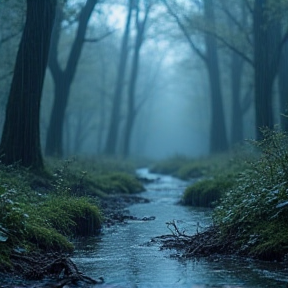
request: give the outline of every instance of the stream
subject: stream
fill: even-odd
[[[171,233],[167,227],[166,222],[175,221],[180,231],[189,235],[206,228],[211,222],[211,210],[207,209],[182,206],[177,204],[184,190],[189,183],[169,176],[150,174],[147,169],[140,169],[136,172],[142,177],[154,180],[145,185],[147,191],[143,192],[141,196],[147,198],[151,202],[134,204],[128,207],[130,214],[138,219],[154,216],[154,220],[145,221],[141,220],[128,220],[124,223],[105,228],[100,236],[87,238],[76,244],[76,250],[72,259],[84,274],[95,279],[101,276],[104,277],[105,283],[100,285],[89,285],[82,283],[75,287],[124,288],[135,287],[156,287],[223,288],[283,288],[288,288],[288,267],[280,263],[269,263],[244,259],[219,257],[213,260],[203,259],[186,259],[173,257],[174,250],[161,250],[159,244],[151,242],[151,238],[162,235]],[[0,275],[0,287],[27,287],[31,288],[50,287],[49,281],[28,282],[23,283],[20,279],[8,279]]]
[[[155,216],[155,220],[149,221],[132,221],[105,229],[101,236],[88,239],[79,245],[73,258],[78,267],[87,275],[93,278],[104,277],[106,283],[96,287],[174,287],[207,288],[215,287],[230,288],[240,288],[288,287],[288,267],[278,263],[270,263],[234,258],[230,259],[222,258],[214,261],[203,259],[180,259],[172,256],[175,251],[161,250],[159,245],[150,243],[152,237],[171,233],[167,227],[166,222],[176,221],[178,227],[187,234],[192,234],[208,226],[211,222],[211,211],[207,209],[184,207],[177,204],[184,190],[189,183],[167,176],[152,174],[146,169],[140,169],[136,172],[142,177],[156,180],[145,185],[147,191],[141,195],[151,201],[149,203],[135,204],[129,207],[130,214],[139,218]]]

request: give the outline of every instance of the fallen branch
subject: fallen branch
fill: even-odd
[[[37,253],[33,253],[29,255],[25,255],[20,253],[13,253],[11,256],[11,260],[14,266],[15,270],[25,278],[32,280],[38,280],[42,279],[47,276],[52,277],[56,279],[56,283],[51,287],[56,288],[61,288],[69,284],[76,284],[81,281],[90,284],[99,284],[104,282],[104,278],[100,277],[96,280],[89,277],[80,272],[74,262],[70,258],[65,255],[57,254],[48,254],[42,255]]]
[[[235,235],[230,237],[226,239],[222,239],[221,235],[217,227],[213,226],[209,227],[206,231],[202,232],[198,232],[194,235],[186,235],[185,231],[181,232],[174,221],[166,223],[168,228],[173,234],[167,235],[163,235],[155,237],[150,241],[162,244],[160,249],[175,249],[180,252],[181,257],[189,258],[190,257],[198,257],[202,256],[204,257],[213,255],[218,254],[226,254],[232,251],[235,255],[239,252],[235,246]]]

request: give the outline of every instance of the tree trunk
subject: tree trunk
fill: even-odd
[[[104,154],[108,155],[115,155],[117,146],[119,130],[120,118],[120,114],[122,98],[126,68],[128,53],[128,45],[130,30],[130,26],[132,14],[133,6],[133,0],[129,0],[129,8],[126,23],[125,29],[122,41],[121,51],[117,77],[114,94],[111,114],[110,119],[110,123],[106,143]]]
[[[123,153],[125,157],[129,156],[130,150],[130,144],[134,123],[136,114],[135,103],[135,93],[138,75],[139,69],[139,60],[141,47],[143,43],[144,34],[149,12],[151,6],[149,4],[146,8],[144,19],[141,21],[139,21],[139,6],[137,6],[136,23],[137,34],[134,49],[134,53],[132,63],[129,86],[128,91],[128,112],[124,134],[124,149]]]
[[[266,10],[267,0],[255,0],[254,6],[253,21],[254,45],[255,80],[255,96],[256,136],[259,140],[263,138],[261,128],[266,127],[273,129],[274,123],[273,115],[272,94],[274,80],[278,69],[278,65],[280,54],[280,29],[279,20],[275,19],[273,20],[269,20],[269,15]]]
[[[52,156],[59,157],[63,156],[63,130],[65,115],[69,93],[70,93],[70,84],[67,84],[64,79],[64,74],[62,71],[58,76],[58,77],[54,79],[54,99],[47,135],[45,152],[47,156]]]
[[[99,122],[97,134],[97,153],[100,155],[104,147],[103,148],[104,140],[103,142],[106,121],[106,108],[106,99],[108,95],[106,91],[107,83],[107,79],[106,74],[107,76],[107,70],[106,68],[103,54],[101,55],[100,56],[101,66],[101,70],[102,72],[100,76],[101,78],[101,82],[104,88],[101,94],[100,101],[99,100],[100,113],[98,113],[99,118]]]
[[[233,145],[239,143],[244,140],[243,129],[243,118],[241,98],[241,80],[243,72],[244,61],[239,55],[232,51],[231,52],[231,76],[232,106],[232,110],[231,143]]]
[[[53,39],[49,60],[49,67],[53,77],[55,88],[55,92],[53,105],[47,135],[45,153],[48,156],[63,157],[63,130],[65,113],[69,97],[71,84],[72,85],[81,54],[85,38],[85,36],[89,20],[96,4],[97,4],[98,0],[88,0],[80,12],[78,29],[68,59],[67,64],[64,70],[61,69],[57,58],[58,56],[58,47],[62,17],[62,11],[59,11],[60,16],[54,28]]]
[[[287,40],[285,44],[284,44],[280,60],[279,73],[279,82],[280,102],[281,124],[281,126],[282,130],[288,132],[288,76],[288,42]]]
[[[46,67],[48,58],[51,34],[55,17],[56,5],[56,0],[47,0],[43,1],[35,0],[27,0],[27,12],[26,21],[17,56],[14,71],[9,97],[6,110],[6,116],[0,148],[1,157],[1,161],[6,164],[18,163],[26,167],[30,167],[33,169],[43,169],[43,163],[40,144],[39,119],[41,97]]]
[[[221,86],[220,74],[218,56],[217,45],[216,38],[212,35],[206,33],[205,37],[206,49],[207,66],[209,78],[211,99],[211,114],[210,137],[210,153],[216,153],[224,151],[228,149],[228,145],[225,125],[225,121],[223,105]],[[210,22],[212,26],[215,22],[214,7],[213,0],[205,0],[204,3],[205,16]]]

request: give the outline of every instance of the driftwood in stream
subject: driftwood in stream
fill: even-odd
[[[97,281],[81,273],[71,259],[64,255],[58,254],[47,254],[42,256],[37,253],[33,253],[28,255],[24,255],[20,253],[14,253],[11,257],[15,270],[19,273],[24,277],[28,279],[39,280],[44,278],[48,276],[56,278],[55,284],[50,287],[56,288],[60,288],[66,285],[71,284],[76,284],[79,280],[88,284],[99,284],[105,282],[101,276]]]
[[[232,236],[228,238],[224,239],[217,228],[213,226],[209,227],[206,231],[198,233],[198,231],[195,235],[189,236],[179,230],[174,221],[172,222],[166,223],[172,234],[159,236],[152,239],[152,242],[156,242],[161,244],[161,249],[174,249],[179,252],[176,256],[188,258],[191,257],[202,257],[214,255],[219,254],[230,254],[231,252],[236,253],[237,248],[235,246],[235,237]],[[171,226],[173,229],[172,231]]]

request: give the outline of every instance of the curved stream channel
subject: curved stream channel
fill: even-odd
[[[87,275],[96,278],[103,276],[105,280],[105,284],[96,287],[179,287],[202,288],[219,287],[232,288],[247,287],[251,288],[278,287],[288,287],[288,270],[284,265],[273,263],[267,263],[236,259],[211,261],[203,259],[194,260],[188,259],[180,259],[171,257],[172,250],[160,250],[158,245],[150,244],[150,239],[156,236],[171,233],[165,223],[175,219],[182,232],[185,228],[187,234],[195,232],[211,223],[210,211],[206,209],[199,209],[177,205],[179,199],[188,183],[169,176],[150,174],[147,169],[141,169],[137,171],[140,176],[157,180],[146,185],[147,191],[143,193],[143,197],[149,199],[151,203],[135,204],[129,207],[130,214],[139,218],[155,216],[155,220],[149,221],[132,221],[106,229],[100,237],[89,239],[78,248],[73,259],[81,270]]]
[[[149,242],[153,237],[171,233],[165,223],[175,220],[181,231],[185,229],[187,234],[192,234],[204,228],[211,223],[211,210],[179,206],[177,204],[184,190],[189,183],[167,176],[152,174],[146,169],[139,169],[138,174],[142,177],[156,180],[146,185],[146,191],[140,195],[148,199],[150,203],[135,204],[128,207],[131,215],[141,219],[145,217],[155,216],[155,220],[143,221],[132,220],[125,223],[106,228],[100,236],[89,238],[76,245],[77,249],[73,257],[74,261],[84,274],[95,279],[102,275],[106,283],[99,285],[91,286],[81,283],[80,287],[98,287],[104,288],[113,287],[174,287],[207,288],[215,287],[228,288],[263,288],[267,287],[287,288],[288,278],[288,267],[278,263],[272,263],[258,262],[236,258],[230,259],[221,258],[213,261],[205,259],[181,259],[170,256],[174,251],[160,250],[159,245]],[[48,283],[30,282],[21,287],[49,287]],[[20,286],[4,286],[0,276],[0,287],[20,287]]]

